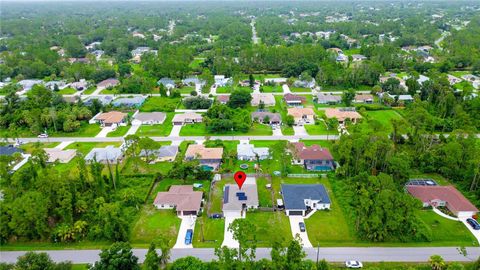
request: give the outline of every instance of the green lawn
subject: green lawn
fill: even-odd
[[[263,85],[262,88],[263,92],[266,93],[283,92],[283,90],[282,86],[278,85],[272,86],[267,85]]]
[[[233,90],[234,89],[233,86],[224,86],[220,87],[217,87],[216,92],[217,93],[221,94],[226,93],[231,93]]]
[[[65,149],[77,149],[77,153],[80,153],[84,155],[88,154],[93,148],[103,148],[107,146],[112,145],[116,147],[120,146],[122,144],[119,142],[74,142],[66,147]]]
[[[93,93],[96,89],[96,88],[97,87],[94,86],[90,87],[82,92],[82,94],[87,95],[89,95]]]
[[[58,94],[63,95],[71,95],[76,93],[78,91],[72,88],[68,87],[63,89],[62,89],[57,92]]]
[[[168,136],[170,133],[173,127],[172,120],[175,114],[175,113],[171,112],[173,113],[167,113],[166,119],[165,120],[163,124],[155,125],[143,125],[137,130],[136,135],[143,137],[155,137],[162,136],[160,137]]]
[[[150,244],[152,241],[160,239],[169,239],[169,244],[172,248],[176,241],[178,231],[180,227],[181,220],[177,216],[174,210],[156,210],[153,205],[148,205],[144,206],[137,221],[132,228],[130,241],[133,245],[138,244]]]
[[[203,215],[197,219],[195,226],[193,241],[193,246],[196,248],[211,248],[220,247],[223,241],[224,233],[225,219],[214,219],[208,218],[206,213],[203,213]]]
[[[256,179],[257,183],[257,187],[259,202],[260,207],[273,207],[272,196],[272,189],[267,189],[266,185],[271,183],[271,181],[266,178],[261,177],[263,178],[258,178]]]
[[[339,133],[335,130],[328,130],[325,124],[321,121],[320,122],[317,126],[317,124],[311,125],[304,125],[305,130],[306,130],[309,135],[322,135],[333,134],[337,134]]]
[[[190,64],[189,65],[190,68],[195,69],[200,67],[200,64],[204,62],[205,60],[205,58],[194,58]]]
[[[156,97],[148,97],[141,107],[140,110],[142,112],[173,112],[180,102],[182,100],[179,98],[173,98],[154,96]]]
[[[175,90],[177,90],[182,94],[188,94],[190,95],[193,90],[194,92],[195,88],[194,86],[184,86],[184,87],[177,89]]]
[[[138,174],[150,174],[161,173],[165,175],[170,171],[173,166],[173,162],[159,162],[152,164],[147,164],[144,160],[138,159],[134,159],[128,158],[126,161],[122,169],[122,173],[131,175]]]
[[[33,150],[38,147],[39,148],[43,149],[44,148],[53,148],[60,144],[59,142],[50,142],[44,143],[39,142],[36,142],[32,143],[27,143],[20,146],[20,148],[24,150],[27,153],[32,153]]]
[[[118,89],[114,87],[114,88],[109,89],[105,89],[100,92],[100,94],[106,95],[109,94],[119,94]]]
[[[121,137],[125,135],[131,126],[120,126],[115,129],[115,130],[108,133],[107,136],[108,137]]]
[[[362,128],[369,130],[373,130],[385,132],[389,133],[392,132],[392,128],[391,121],[392,119],[399,120],[403,118],[397,111],[393,110],[379,110],[377,111],[366,111],[363,116],[364,118],[361,124]]]
[[[294,131],[293,127],[288,126],[284,125],[281,126],[282,134],[286,136],[293,135],[294,135]]]
[[[310,92],[313,91],[309,88],[308,88],[292,87],[294,86],[290,87],[291,92]]]
[[[289,241],[293,239],[291,231],[288,217],[282,212],[263,212],[256,211],[252,212],[247,212],[246,217],[249,220],[256,226],[256,231],[257,245],[260,247],[271,247],[274,242],[278,242],[284,244],[282,245],[287,245]]]
[[[49,133],[50,138],[51,137],[95,137],[101,130],[101,129],[100,125],[96,124],[89,124],[86,122],[82,122],[80,127],[79,130],[72,132],[53,132]]]
[[[241,135],[248,136],[248,135],[255,136],[260,136],[264,135],[267,136],[273,134],[272,130],[270,126],[257,123],[253,123],[252,126],[248,132],[244,133],[238,131],[224,132],[221,133],[219,132],[216,133],[208,132],[204,123],[199,123],[193,124],[183,126],[180,132],[180,136],[237,136],[235,135],[243,136]]]

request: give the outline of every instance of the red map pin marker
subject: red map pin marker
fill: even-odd
[[[242,188],[243,184],[245,181],[247,176],[246,175],[243,171],[238,171],[234,174],[234,178],[240,190]]]

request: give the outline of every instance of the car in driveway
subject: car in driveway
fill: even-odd
[[[480,230],[480,225],[476,220],[472,218],[469,218],[466,220],[469,225],[475,230]]]
[[[358,269],[363,267],[363,265],[360,261],[350,260],[345,262],[345,265],[347,268]]]
[[[301,232],[305,232],[306,230],[306,228],[304,222],[299,222],[299,227]]]
[[[192,244],[193,232],[193,230],[192,229],[188,229],[186,233],[185,240],[185,245],[189,245]]]

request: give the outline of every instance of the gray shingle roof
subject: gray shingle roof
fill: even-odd
[[[304,200],[307,199],[318,200],[323,203],[329,203],[331,202],[327,192],[324,186],[320,184],[303,184],[299,185],[293,184],[282,184],[281,188],[284,201],[285,209],[290,210],[288,209],[295,210],[306,209]]]
[[[23,153],[23,150],[19,148],[10,146],[0,146],[0,155],[6,155],[10,156],[17,152],[19,153]]]

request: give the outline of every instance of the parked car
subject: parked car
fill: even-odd
[[[186,245],[188,245],[192,244],[193,232],[193,230],[192,229],[188,229],[186,233],[185,242]]]
[[[358,269],[363,267],[363,264],[359,261],[350,260],[345,262],[345,266],[348,268]]]
[[[41,138],[48,138],[48,134],[47,134],[44,133],[39,135],[36,137]]]
[[[307,231],[306,230],[304,222],[299,222],[300,231],[303,232]]]
[[[475,230],[480,230],[480,225],[476,220],[472,218],[468,218],[467,220],[467,224],[468,222],[470,226]]]

